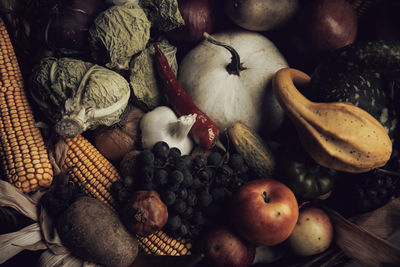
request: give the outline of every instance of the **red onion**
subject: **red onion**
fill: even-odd
[[[284,31],[287,34],[280,34],[277,38],[279,41],[279,47],[291,66],[302,70],[306,72],[312,73],[321,60],[335,50],[352,43],[357,39],[358,19],[355,9],[345,0],[306,0],[299,11]]]
[[[78,0],[69,0],[67,1],[56,1],[52,9],[47,27],[46,26],[45,41],[50,47],[55,49],[64,54],[74,53],[77,51],[84,51],[89,49],[88,34],[88,30],[96,17],[100,12],[105,10],[105,5],[104,0],[88,0],[84,1]]]
[[[185,25],[166,33],[170,40],[180,44],[194,44],[202,40],[204,32],[212,33],[215,29],[216,25],[216,1],[212,0],[178,0],[178,6],[185,23]]]
[[[100,127],[95,130],[94,135],[94,142],[96,147],[100,152],[104,156],[110,160],[114,161],[118,161],[122,159],[127,153],[133,150],[137,147],[139,133],[138,132],[139,122],[142,117],[144,113],[142,110],[130,104],[121,118],[120,122],[112,127]]]
[[[107,129],[100,128],[96,131],[94,140],[95,142],[95,147],[99,150],[102,155],[108,159],[113,161],[117,161],[121,160],[124,156],[126,154],[131,150],[135,149],[135,143],[133,139],[127,134],[119,128]]]
[[[331,52],[346,45],[353,43],[356,39],[358,22],[357,19],[357,14],[354,8],[345,0],[314,0],[309,2],[305,10],[305,25],[307,34],[306,38],[308,38],[311,43],[311,45],[316,52],[323,53]]]

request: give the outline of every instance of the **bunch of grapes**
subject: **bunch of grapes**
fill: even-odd
[[[172,237],[176,238],[185,237],[194,238],[198,236],[203,227],[217,219],[223,214],[225,202],[230,195],[248,181],[249,176],[249,169],[242,156],[236,153],[231,154],[214,151],[207,157],[203,154],[199,154],[193,157],[189,155],[181,155],[180,149],[174,148],[169,148],[168,144],[164,142],[157,142],[151,150],[144,150],[139,154],[136,162],[138,178],[139,188],[143,190],[154,190],[158,192],[162,200],[168,207],[169,218],[164,230]]]
[[[356,202],[355,203],[357,210],[362,213],[374,210],[382,206],[388,202],[390,198],[399,192],[399,186],[398,179],[386,174],[376,170],[374,171],[364,179],[360,182],[355,184],[354,189]]]
[[[329,204],[340,212],[347,216],[352,216],[375,210],[376,209],[384,205],[394,196],[400,192],[400,182],[399,177],[391,175],[381,170],[375,170],[366,173],[358,174],[347,174],[352,177],[347,177],[338,183],[332,195],[329,199]]]

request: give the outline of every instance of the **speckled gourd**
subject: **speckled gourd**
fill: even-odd
[[[305,97],[297,90],[296,86],[307,86],[311,78],[308,75],[298,70],[289,68],[284,68],[277,72],[273,80],[273,88],[279,102],[294,124],[304,148],[317,163],[328,168],[348,172],[357,173],[366,172],[375,168],[383,166],[389,160],[392,150],[392,143],[385,129],[377,120],[364,110],[350,103],[340,102],[320,103],[316,102],[312,102]]]
[[[400,41],[388,41],[381,40],[377,41],[357,42],[337,50],[319,64],[312,73],[310,83],[307,89],[302,93],[312,101],[319,102],[349,102],[365,110],[378,120],[384,126],[393,142],[397,135],[399,130],[398,109],[395,107],[399,105],[399,92],[390,86],[392,81],[400,72]]]

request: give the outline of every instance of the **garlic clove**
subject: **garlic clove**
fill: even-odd
[[[197,114],[192,114],[188,115],[184,115],[178,118],[177,122],[172,122],[168,130],[170,131],[171,136],[175,136],[178,139],[182,139],[188,136],[189,133],[192,127],[196,121]]]

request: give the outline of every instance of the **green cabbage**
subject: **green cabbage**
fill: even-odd
[[[39,65],[34,68],[31,80],[31,93],[32,97],[49,120],[55,124],[55,129],[60,136],[73,137],[81,133],[87,129],[93,129],[101,125],[109,126],[118,122],[128,103],[130,96],[130,90],[129,83],[119,74],[106,68],[91,63],[69,58],[62,58],[58,59],[50,57],[42,59]]]
[[[92,56],[99,64],[103,64],[109,68],[114,69],[128,69],[130,60],[132,56],[145,49],[150,37],[150,30],[151,24],[142,8],[138,4],[128,2],[123,5],[111,7],[99,15],[95,20],[93,25],[89,30],[89,37],[92,49]]]
[[[174,29],[184,25],[184,21],[179,10],[177,0],[139,0],[139,4],[144,10],[148,18],[151,22],[153,27],[165,32],[170,31]]]
[[[159,88],[160,85],[156,77],[155,58],[155,52],[154,45],[149,45],[149,47],[142,51],[137,56],[133,57],[130,63],[129,76],[129,82],[135,98],[149,109],[153,109],[161,104],[162,98],[161,90]],[[176,57],[177,48],[170,44],[165,38],[156,43],[164,53],[175,75],[177,75],[178,65]]]

